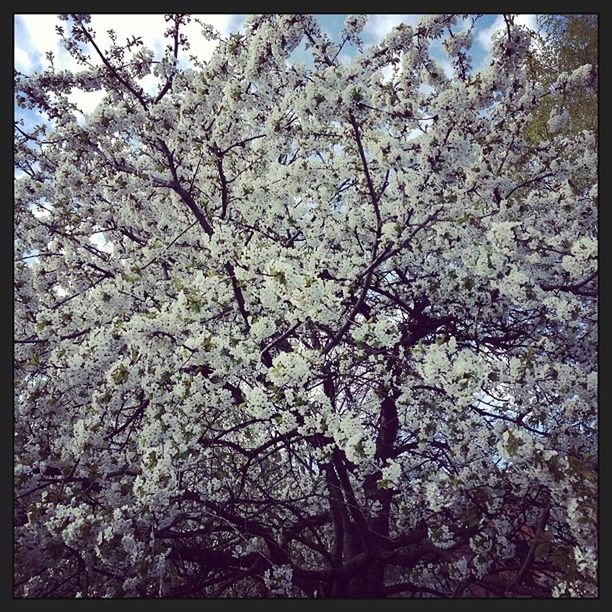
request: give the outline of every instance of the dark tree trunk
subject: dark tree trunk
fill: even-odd
[[[350,485],[346,482],[348,474],[344,465],[344,458],[336,454],[333,461],[325,468],[331,509],[335,527],[335,552],[334,556],[337,567],[341,567],[356,556],[370,553],[371,561],[349,577],[339,577],[330,582],[322,592],[322,597],[343,598],[380,598],[384,597],[385,575],[385,564],[375,559],[375,553],[381,541],[389,537],[389,528],[392,491],[378,488],[377,483],[380,478],[380,472],[368,476],[364,483],[364,493],[368,506],[378,502],[381,510],[368,518],[366,524],[360,509],[353,508],[355,501]],[[392,457],[399,427],[396,404],[397,392],[391,392],[381,403],[379,428],[375,458],[383,461]]]

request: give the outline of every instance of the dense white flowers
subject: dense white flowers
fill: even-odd
[[[263,577],[264,583],[268,589],[269,595],[285,597],[292,595],[292,579],[293,569],[289,566],[276,566],[271,570],[265,570]]]
[[[400,484],[401,472],[401,465],[394,461],[389,461],[387,465],[382,469],[382,480],[387,481],[396,487]]]
[[[567,124],[569,119],[569,113],[565,109],[561,111],[555,108],[551,113],[549,120],[548,119],[547,125],[549,132],[553,134],[560,132]]]
[[[305,357],[298,353],[283,353],[274,359],[272,367],[269,372],[269,377],[272,383],[278,386],[287,385],[293,385],[300,387],[306,384],[310,376],[310,365]]]

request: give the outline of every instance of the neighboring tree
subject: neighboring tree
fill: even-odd
[[[454,16],[426,16],[416,28],[400,24],[379,44],[363,48],[348,65],[339,60],[342,44],[358,44],[365,17],[349,17],[339,45],[328,39],[310,15],[260,16],[249,18],[242,33],[221,39],[211,60],[194,68],[178,67],[189,42],[180,34],[187,16],[167,16],[169,48],[160,62],[135,39],[101,50],[87,15],[70,15],[62,32],[82,71],[49,70],[15,79],[19,105],[40,110],[50,122],[32,131],[17,122],[15,164],[22,172],[15,185],[15,594],[20,597],[333,597],[596,596],[597,238],[596,136],[591,130],[551,134],[536,147],[524,132],[550,90],[568,101],[593,85],[592,66],[579,66],[547,87],[530,77],[526,64],[531,34],[507,17],[487,68],[476,74],[470,68],[471,27],[461,30]],[[73,89],[106,93],[97,110],[82,118],[67,98]],[[455,71],[451,79],[429,54],[431,42],[441,37]],[[303,40],[315,58],[311,68],[288,59]],[[159,91],[147,94],[141,80],[152,72],[161,79]]]
[[[555,126],[562,122],[561,128],[570,133],[577,133],[585,129],[597,132],[598,108],[598,14],[576,14],[564,15],[546,14],[538,16],[538,26],[537,43],[533,45],[528,62],[532,77],[550,89],[550,93],[543,102],[530,123],[528,130],[528,137],[537,142],[549,139],[550,120],[551,112],[555,109],[553,122]],[[562,72],[570,73],[584,65],[592,66],[589,85],[569,95],[555,91],[554,84]]]

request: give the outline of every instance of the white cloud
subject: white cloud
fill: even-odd
[[[402,23],[404,23],[415,26],[420,20],[423,15],[405,15],[396,14],[392,15],[370,15],[364,29],[364,34],[368,34],[377,43],[381,41],[392,29]]]
[[[488,53],[491,49],[493,44],[492,36],[497,32],[503,27],[503,19],[500,14],[489,27],[481,29],[477,35],[476,39],[483,49],[485,49]]]
[[[30,41],[16,40],[17,47],[24,48],[24,43],[29,45],[29,49],[38,52],[42,57],[46,51],[56,51],[60,43],[60,38],[54,28],[61,24],[56,15],[20,15],[19,17],[26,30]]]
[[[151,73],[142,78],[139,79],[139,84],[142,89],[149,95],[153,95],[157,93],[160,87],[160,78]]]
[[[186,28],[186,33],[189,39],[191,46],[188,54],[195,55],[201,60],[209,60],[217,44],[217,41],[209,41],[204,38],[201,33],[201,26],[194,20],[196,18],[203,22],[210,24],[225,38],[232,30],[233,15],[213,15],[199,14],[193,16],[192,20]]]
[[[123,45],[134,36],[141,38],[144,45],[152,49],[158,54],[162,50],[164,42],[163,33],[167,27],[162,14],[144,14],[140,15],[130,14],[106,14],[102,15],[94,14],[91,18],[91,24],[96,34],[95,38],[98,45],[102,50],[106,50],[112,42],[108,34],[108,30],[114,30],[117,37],[117,44]]]
[[[43,206],[35,204],[30,207],[31,212],[34,216],[39,219],[43,219],[47,218],[51,216],[51,211]]]
[[[62,41],[55,28],[58,24],[66,29],[66,23],[59,20],[56,15],[16,15],[15,20],[15,65],[20,71],[28,73],[47,64],[44,53],[53,51],[55,68],[79,71],[83,69],[70,55],[63,46]],[[123,45],[134,36],[141,37],[144,46],[151,48],[157,58],[161,57],[168,40],[163,36],[169,25],[162,14],[135,14],[105,15],[93,14],[90,25],[95,33],[96,44],[104,53],[110,46],[112,41],[107,31],[114,30],[119,45]],[[212,25],[224,37],[238,27],[240,20],[232,15],[213,15],[201,14],[192,16],[192,20],[184,29],[191,46],[181,63],[183,67],[189,65],[188,57],[193,54],[201,60],[209,60],[218,41],[208,41],[202,36],[200,24],[196,23],[195,18]],[[93,111],[105,96],[103,91],[87,92],[74,88],[68,98],[83,112],[87,114]],[[140,84],[147,93],[153,94],[159,90],[160,80],[151,74],[140,80]],[[91,60],[95,65],[99,65],[101,60],[93,48],[89,45]]]
[[[383,83],[387,83],[392,82],[394,74],[392,65],[388,65],[383,68],[381,72],[382,76],[381,81]]]
[[[104,252],[111,254],[114,252],[114,246],[112,242],[106,239],[103,233],[97,233],[91,236],[90,236],[89,240],[95,247]]]
[[[75,104],[82,111],[87,114],[92,112],[104,98],[105,92],[101,90],[89,92],[74,88],[68,97],[69,101]]]
[[[32,61],[29,54],[26,49],[19,47],[15,47],[15,65],[18,70],[22,72],[27,73],[31,70],[32,66]]]
[[[16,59],[19,53],[26,53],[30,59],[31,68],[46,62],[45,54],[50,51],[54,53],[54,62],[57,69],[65,69],[74,67],[74,62],[61,43],[61,39],[55,28],[63,23],[58,20],[57,15],[18,15],[28,37],[15,37],[15,51]]]
[[[448,78],[453,78],[454,76],[454,69],[449,59],[445,57],[446,58],[442,58],[439,62]]]
[[[537,16],[534,14],[521,14],[516,16],[515,23],[521,25],[525,26],[533,30],[537,30]]]
[[[39,62],[43,62],[46,51],[54,51],[56,68],[83,69],[70,56],[64,48],[58,35],[55,30],[56,25],[66,26],[65,22],[60,22],[56,15],[19,15],[15,18],[20,20],[27,36],[15,37],[15,61],[25,70],[26,66],[33,67]],[[152,49],[159,58],[167,42],[163,35],[168,26],[162,14],[92,14],[90,26],[95,30],[97,44],[104,51],[112,44],[107,30],[113,29],[117,36],[117,42],[122,45],[133,36],[141,37],[144,45]],[[192,46],[188,54],[197,56],[201,59],[209,59],[217,43],[213,41],[208,41],[201,35],[200,26],[193,19],[184,29]],[[192,16],[212,25],[225,37],[230,33],[233,25],[238,26],[234,15],[201,14]],[[91,49],[94,63],[99,64],[100,60],[95,52]]]
[[[92,24],[104,49],[110,45],[110,39],[107,33],[108,29],[114,29],[116,33],[120,44],[124,44],[127,39],[135,35],[142,38],[143,44],[153,50],[158,57],[162,54],[169,41],[164,36],[164,32],[168,29],[169,25],[161,14],[138,15],[92,15]],[[190,47],[187,56],[194,55],[203,60],[208,60],[217,44],[217,41],[208,41],[201,35],[201,27],[195,20],[196,18],[211,25],[220,32],[222,36],[226,36],[230,33],[233,20],[233,15],[211,14],[194,14],[189,24],[183,27],[183,31],[189,39]]]
[[[407,133],[406,138],[408,141],[413,140],[422,136],[424,132],[420,129],[416,128],[411,130]]]

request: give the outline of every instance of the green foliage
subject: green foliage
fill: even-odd
[[[129,372],[126,366],[121,363],[112,373],[112,377],[115,382],[120,384],[126,381],[128,377]]]
[[[548,88],[553,84],[561,72],[570,72],[585,64],[591,64],[594,68],[592,87],[566,98],[552,93],[543,98],[540,108],[534,115],[526,131],[527,138],[535,144],[549,138],[547,122],[553,108],[568,112],[570,119],[565,129],[573,135],[585,129],[597,131],[598,98],[597,85],[598,57],[598,17],[594,14],[580,15],[582,14],[562,15],[547,14],[538,16],[539,33],[536,40],[536,50],[530,53],[528,65],[532,77]]]

